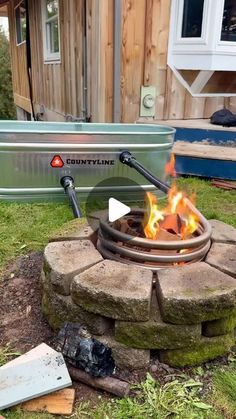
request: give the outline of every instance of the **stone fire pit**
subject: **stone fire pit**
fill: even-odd
[[[96,248],[96,232],[80,220],[73,220],[68,230],[62,231],[58,236],[54,237],[45,249],[42,275],[43,293],[43,311],[52,329],[59,329],[66,320],[85,324],[94,337],[107,344],[112,348],[113,356],[118,367],[136,369],[148,366],[152,349],[159,354],[160,361],[173,366],[195,365],[225,354],[235,345],[234,330],[236,326],[236,229],[216,220],[209,221],[213,228],[212,245],[205,261],[174,268],[160,270],[157,274],[138,266],[126,265],[119,262],[104,259]],[[93,219],[98,228],[100,215]]]

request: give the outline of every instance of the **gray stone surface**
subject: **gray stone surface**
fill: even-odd
[[[73,280],[71,286],[71,292],[74,302],[90,312],[97,313],[101,315],[115,319],[137,321],[145,321],[149,318],[152,284],[152,272],[135,266],[123,264],[108,260],[106,260],[76,276]]]
[[[52,242],[60,241],[81,240],[90,240],[94,243],[96,242],[97,236],[96,231],[98,228],[98,223],[93,225],[93,229],[84,217],[79,219],[74,219],[70,221],[65,224],[56,232],[50,237],[49,241]]]
[[[226,335],[211,338],[203,337],[200,342],[196,344],[191,348],[185,348],[174,350],[160,351],[159,355],[160,357],[160,361],[174,367],[178,367],[191,366],[198,365],[204,362],[212,360],[220,356],[226,355],[234,345],[234,337],[232,333]]]
[[[93,336],[112,349],[112,355],[114,359],[115,363],[118,368],[126,368],[131,370],[135,370],[145,368],[149,366],[150,360],[150,350],[142,350],[129,348],[126,346],[116,341],[113,336],[109,335],[105,335],[103,336]]]
[[[225,335],[233,331],[236,326],[236,310],[231,316],[224,318],[215,320],[208,322],[204,322],[202,325],[202,332],[203,336],[210,337]]]
[[[158,272],[157,290],[157,296],[159,301],[162,317],[165,322],[169,322],[175,324],[196,324],[200,322],[213,320],[223,318],[231,315],[236,307],[236,280],[203,262],[172,269],[162,270]]]
[[[55,291],[63,295],[70,295],[70,287],[72,279],[75,275],[103,260],[102,256],[95,248],[91,241],[87,240],[79,240],[77,241],[69,241],[49,243],[46,247],[44,253],[44,270],[48,280],[54,287]]]
[[[42,302],[42,310],[50,325],[54,330],[60,329],[66,321],[75,322],[81,323],[87,327],[90,332],[99,335],[106,333],[113,328],[113,324],[112,320],[104,318],[101,316],[90,313],[87,312],[80,307],[73,303],[71,296],[63,296],[58,294],[54,292],[44,292]]]
[[[212,227],[212,241],[215,242],[229,243],[236,244],[236,229],[233,227],[220,221],[216,220],[211,220],[209,221]]]
[[[168,323],[164,323],[161,317],[159,308],[156,297],[155,291],[152,296],[151,312],[150,319],[146,322],[132,322],[116,321],[115,326],[115,336],[116,340],[130,347],[142,349],[171,349],[187,347],[199,341],[201,336],[201,324],[195,325],[175,325]]]
[[[108,219],[108,209],[106,209],[102,210],[94,211],[93,213],[89,214],[88,218],[99,220],[107,221]]]
[[[225,273],[235,278],[236,278],[236,243],[235,245],[231,244],[217,243],[213,243],[213,244],[207,256],[206,261],[207,263]]]

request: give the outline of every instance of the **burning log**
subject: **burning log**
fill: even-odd
[[[124,397],[128,395],[130,390],[130,384],[112,377],[108,377],[102,378],[91,377],[90,375],[83,371],[75,368],[73,367],[69,367],[68,369],[72,380],[78,381],[97,389],[105,391],[115,395],[119,397]]]

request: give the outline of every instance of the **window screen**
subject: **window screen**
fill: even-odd
[[[235,0],[225,0],[224,7],[224,12],[222,25],[221,38],[222,41],[235,42],[236,42],[236,4]]]
[[[17,42],[17,44],[21,44],[22,42],[26,41],[26,10],[25,1],[23,1],[16,7],[15,12],[16,24]]]
[[[197,38],[201,37],[202,33],[203,14],[204,6],[204,0],[184,0],[183,20],[182,29],[182,38]]]

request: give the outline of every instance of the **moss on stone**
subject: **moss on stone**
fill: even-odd
[[[173,349],[180,348],[192,345],[200,340],[201,325],[183,326],[185,325],[177,326],[165,323],[156,323],[152,321],[146,322],[116,322],[115,333],[116,340],[130,347],[141,349]]]
[[[217,336],[224,335],[233,331],[236,326],[236,315],[235,311],[232,315],[225,318],[203,323],[202,328],[202,332],[204,336],[209,337],[213,337]]]
[[[191,304],[186,304],[186,301],[179,299],[174,300],[173,298],[171,302],[169,300],[165,300],[164,305],[162,301],[160,301],[161,312],[163,320],[168,323],[179,324],[196,324],[202,322],[211,321],[222,318],[230,317],[234,313],[236,305],[236,297],[229,294],[225,294],[220,298],[212,298],[211,301],[202,299],[202,300],[191,301]]]
[[[52,310],[49,299],[46,293],[43,294],[42,303],[42,311],[48,322],[50,326],[53,330],[59,330],[63,324],[66,320],[62,318],[61,317],[60,315]]]
[[[165,363],[171,366],[176,367],[192,366],[197,365],[224,355],[231,349],[234,344],[234,338],[232,333],[226,335],[217,337],[209,338],[203,337],[200,342],[194,345],[194,347],[186,349],[169,350],[165,351],[160,351],[160,360]]]
[[[42,304],[42,310],[50,325],[54,330],[60,329],[63,324],[68,321],[71,322],[77,322],[85,325],[91,333],[95,333],[101,335],[112,328],[113,324],[111,320],[95,314],[87,312],[80,307],[74,304],[70,296],[64,296],[57,294],[54,291],[50,290],[43,293]]]
[[[199,341],[201,336],[201,324],[193,325],[175,325],[163,322],[160,313],[159,307],[157,301],[156,294],[155,291],[152,295],[150,318],[147,322],[133,322],[117,321],[115,327],[115,336],[116,340],[130,347],[141,349],[175,349],[185,347]]]
[[[183,267],[179,267],[175,269],[174,281],[169,281],[173,274],[171,269],[161,270],[158,274],[158,280],[156,284],[158,298],[160,305],[162,317],[165,322],[176,324],[195,324],[214,320],[231,316],[236,308],[236,283],[235,279],[211,267],[207,264],[203,262],[199,262],[192,265],[187,265]]]

